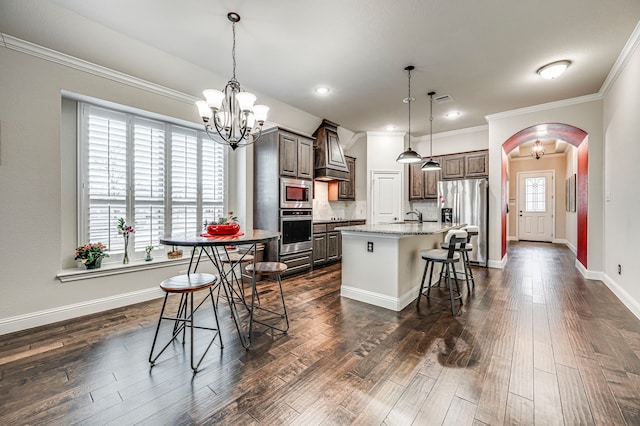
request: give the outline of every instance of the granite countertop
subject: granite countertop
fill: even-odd
[[[324,224],[337,223],[341,223],[357,221],[363,221],[367,219],[362,218],[364,219],[347,219],[319,220],[314,219],[312,224]]]
[[[404,235],[426,235],[446,232],[452,229],[458,229],[465,225],[463,224],[449,224],[437,222],[409,223],[395,223],[377,224],[365,225],[345,226],[337,227],[336,230],[343,231],[381,234]]]

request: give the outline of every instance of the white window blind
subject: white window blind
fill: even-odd
[[[151,245],[160,247],[159,239],[164,235],[185,232],[193,234],[201,232],[203,220],[214,220],[221,216],[225,207],[226,150],[224,146],[212,142],[202,131],[126,112],[80,103],[79,168],[79,244],[101,242],[107,246],[111,257],[116,260],[123,254],[124,242],[117,230],[117,219],[123,216],[136,232],[130,236],[129,253],[131,258],[143,257],[145,247]]]

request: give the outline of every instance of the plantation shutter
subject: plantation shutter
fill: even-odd
[[[134,192],[135,250],[139,251],[150,245],[159,246],[159,239],[164,235],[165,197],[165,127],[164,123],[136,117],[134,121],[134,169],[133,173],[134,183]]]
[[[171,143],[171,172],[172,176],[171,187],[172,219],[172,234],[181,233],[188,233],[192,234],[199,231],[201,227],[198,223],[197,207],[198,195],[198,143],[196,131],[175,126],[172,128]]]
[[[83,109],[83,124],[85,128],[87,144],[86,149],[87,167],[84,191],[88,200],[86,216],[89,243],[101,242],[107,246],[109,250],[122,250],[124,245],[122,239],[117,233],[117,217],[126,216],[127,176],[127,116],[123,114],[92,106],[86,105]]]
[[[212,141],[202,132],[202,154],[201,158],[202,176],[202,218],[208,222],[214,221],[222,216],[226,216],[226,212],[223,211],[224,207],[225,171],[225,146]]]

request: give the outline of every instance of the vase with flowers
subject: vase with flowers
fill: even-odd
[[[125,219],[121,217],[118,220],[118,230],[119,234],[123,235],[124,241],[124,249],[123,264],[129,263],[128,250],[129,237],[131,233],[136,233],[133,227],[126,224]]]
[[[149,245],[145,247],[146,257],[145,256],[145,261],[152,261],[153,259],[153,257],[151,255],[152,250],[156,247],[152,245]]]
[[[99,242],[98,243],[88,244],[83,245],[76,248],[75,253],[75,260],[79,260],[80,262],[84,264],[87,269],[96,269],[101,267],[102,259],[110,256],[106,252],[106,246]]]

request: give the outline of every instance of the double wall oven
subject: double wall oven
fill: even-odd
[[[281,234],[280,249],[280,254],[287,254],[307,251],[312,249],[312,202],[313,181],[287,178],[280,178],[280,230]]]

